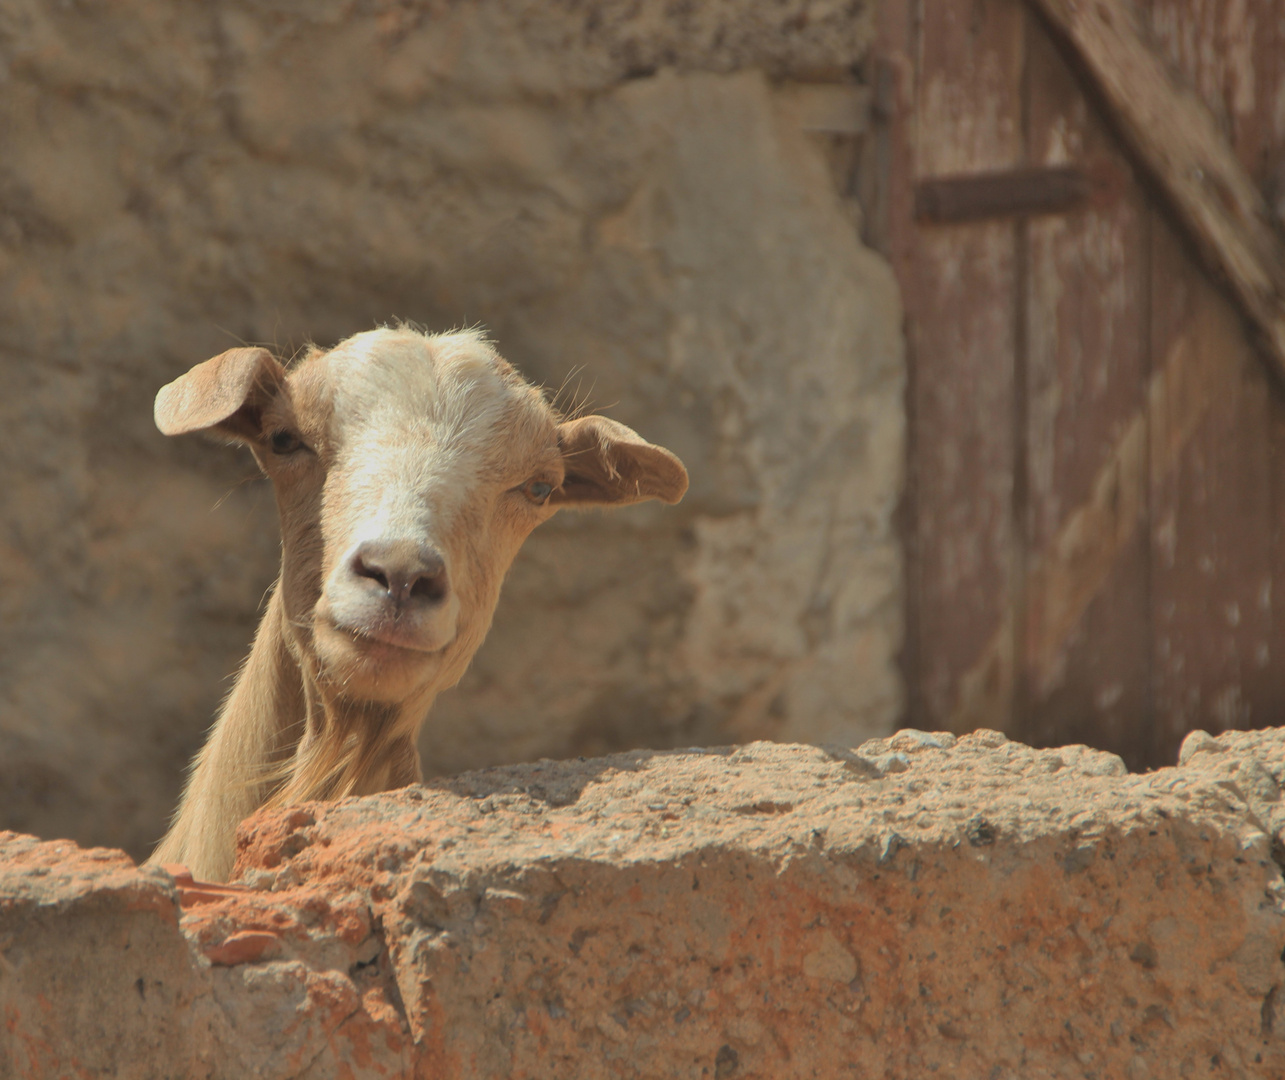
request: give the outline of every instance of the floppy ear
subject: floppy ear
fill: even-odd
[[[688,475],[681,461],[668,450],[647,442],[625,425],[601,416],[589,416],[559,424],[558,439],[566,470],[564,482],[550,497],[550,503],[564,506],[625,505],[655,498],[673,505],[680,500],[688,487]]]
[[[175,435],[199,431],[212,431],[242,441],[253,440],[260,435],[260,413],[285,380],[285,368],[264,348],[235,348],[196,366],[158,391],[154,408],[155,423],[163,434]]]

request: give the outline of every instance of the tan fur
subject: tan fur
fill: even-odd
[[[248,445],[275,486],[282,532],[282,571],[244,667],[194,765],[176,816],[151,861],[186,863],[196,877],[224,881],[233,869],[236,824],[260,806],[374,793],[418,781],[417,734],[436,695],[458,681],[488,631],[504,575],[526,536],[561,506],[622,505],[651,498],[677,503],[688,483],[679,459],[612,420],[591,416],[565,421],[475,332],[427,335],[400,327],[359,334],[327,352],[313,351],[289,372],[264,349],[236,349],[197,366],[157,394],[156,423],[167,435],[204,430]]]

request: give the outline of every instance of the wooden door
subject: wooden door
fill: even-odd
[[[1285,712],[1285,641],[1275,607],[1285,601],[1280,520],[1285,507],[1285,397],[1252,347],[1240,315],[1211,279],[1068,56],[1024,0],[886,4],[877,66],[875,148],[883,178],[871,238],[891,256],[904,289],[909,357],[909,483],[904,516],[908,558],[907,725],[923,728],[997,728],[1037,746],[1079,741],[1120,753],[1132,768],[1170,763],[1185,732],[1274,724]],[[1222,120],[1242,164],[1263,185],[1281,161],[1275,104],[1281,75],[1271,0],[1151,0],[1146,12],[1155,43]]]

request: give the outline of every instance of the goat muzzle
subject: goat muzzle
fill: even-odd
[[[352,576],[370,584],[364,587],[382,590],[385,600],[399,612],[406,609],[431,607],[442,603],[449,594],[449,579],[446,564],[441,554],[427,545],[403,540],[369,540],[360,544],[348,557],[348,571]]]

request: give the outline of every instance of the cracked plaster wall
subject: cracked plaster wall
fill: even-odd
[[[764,738],[853,741],[888,730],[900,707],[901,562],[891,519],[902,481],[903,371],[899,302],[889,267],[862,244],[851,184],[852,140],[801,131],[791,90],[807,79],[851,87],[873,27],[866,4],[752,0],[681,6],[518,2],[67,4],[2,0],[0,7],[0,358],[7,390],[0,402],[0,825],[146,852],[177,795],[182,773],[246,648],[277,561],[275,511],[247,456],[193,440],[165,441],[151,426],[151,395],[185,368],[242,340],[293,348],[310,338],[324,344],[397,316],[438,328],[481,321],[526,375],[555,387],[565,384],[686,459],[694,484],[683,506],[557,518],[533,538],[510,576],[492,636],[461,688],[441,700],[423,740],[427,770],[440,773],[529,757]]]

